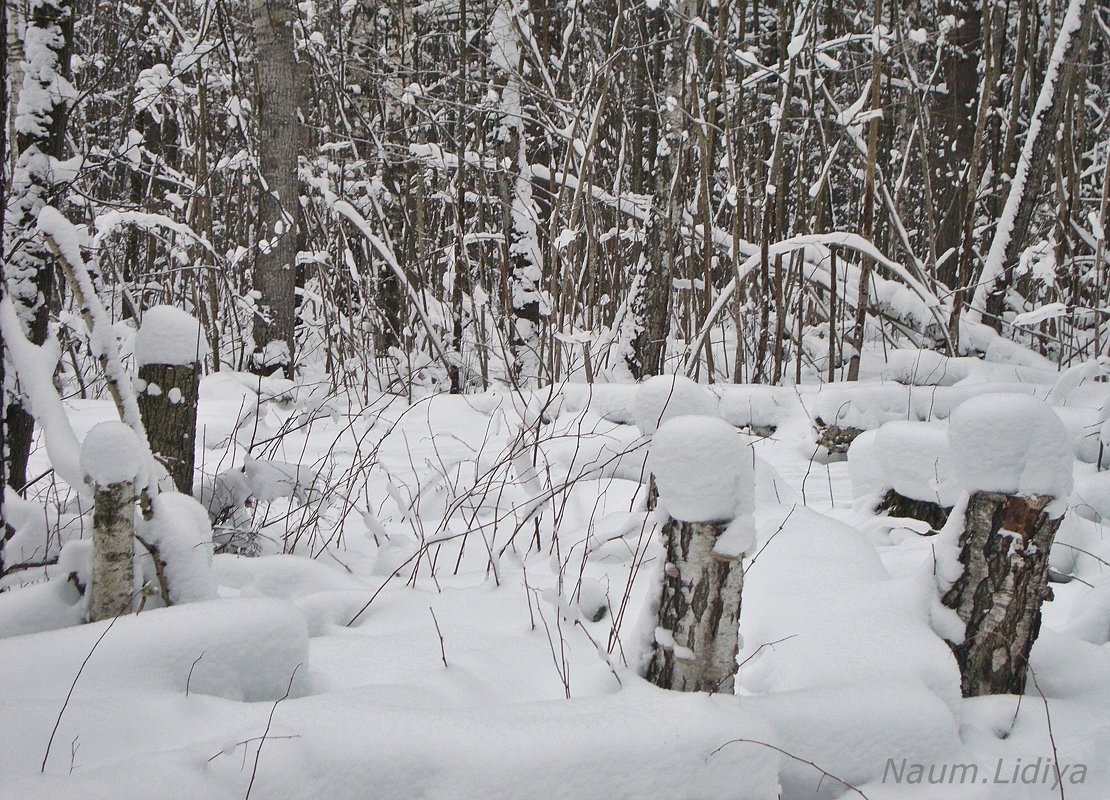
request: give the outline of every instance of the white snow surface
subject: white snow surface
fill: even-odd
[[[28,561],[52,558],[66,541],[59,564],[16,572],[0,582],[0,764],[5,797],[196,797],[251,798],[521,798],[830,798],[859,796],[836,781],[844,780],[875,800],[1032,800],[1059,795],[1045,784],[971,782],[934,787],[895,781],[889,764],[973,764],[987,778],[1056,753],[1062,765],[1087,764],[1084,784],[1064,786],[1067,800],[1103,800],[1110,792],[1110,686],[1108,575],[1110,492],[1093,462],[1073,464],[1077,483],[1050,557],[1053,568],[1076,579],[1054,585],[1031,661],[1039,684],[1028,697],[960,698],[957,668],[942,635],[960,627],[940,602],[937,584],[950,579],[963,494],[944,533],[926,537],[852,501],[891,483],[877,442],[889,434],[929,463],[945,418],[982,395],[1004,393],[993,409],[1038,402],[1069,382],[1036,366],[966,361],[968,375],[952,385],[897,385],[867,360],[858,386],[713,387],[734,426],[775,425],[770,438],[746,435],[719,418],[678,417],[664,422],[652,442],[632,426],[633,384],[570,385],[516,400],[497,392],[406,401],[389,395],[329,396],[313,385],[220,373],[202,381],[198,457],[201,488],[237,473],[232,512],[215,521],[216,536],[261,556],[215,555],[208,571],[206,546],[185,570],[205,585],[184,604],[87,626],[72,573],[87,581],[90,522],[84,498],[65,499],[65,483],[10,506],[19,531],[4,553]],[[683,457],[672,471],[687,480],[737,469],[751,480],[755,545],[746,550],[737,697],[660,692],[640,678],[652,644],[663,564],[660,521],[645,508],[649,453],[660,443]],[[880,411],[841,464],[813,460],[812,418],[825,397]],[[1047,413],[1073,414],[1064,431],[1100,427],[1106,384],[1087,381],[1053,395]],[[58,400],[76,438],[117,415],[109,400]],[[162,539],[181,545],[204,538],[195,505],[165,494],[155,501],[177,511]],[[699,448],[667,443],[668,430],[689,425],[721,435]],[[1032,437],[1027,415],[994,444]],[[33,475],[50,468],[46,451],[32,454]],[[1015,459],[1045,453],[1032,445]]]
[[[175,492],[161,492],[152,499],[153,517],[141,526],[137,533],[147,544],[157,547],[161,558],[165,565],[165,575],[171,603],[177,604],[215,599],[217,595],[217,586],[212,570],[213,542],[212,529],[206,509],[191,496]]]
[[[662,375],[648,378],[637,388],[634,401],[634,414],[637,427],[646,435],[652,435],[661,424],[670,419],[686,415],[714,415],[716,411],[716,400],[704,387],[681,375]]]
[[[682,416],[667,420],[654,434],[647,463],[658,487],[661,506],[671,517],[688,522],[707,522],[730,521],[751,513],[754,493],[754,454],[734,427],[716,417]]]
[[[188,365],[201,361],[207,353],[207,342],[200,324],[194,316],[179,308],[168,305],[157,305],[146,310],[134,340],[134,352],[137,367],[149,364]]]
[[[954,473],[960,486],[968,492],[987,491],[1066,498],[1071,494],[1073,483],[1073,444],[1061,419],[1045,402],[1033,397],[1010,394],[986,394],[966,401],[953,412],[949,425],[948,438]]]
[[[126,481],[135,481],[143,470],[144,461],[142,446],[136,433],[125,423],[116,421],[98,423],[86,436],[81,446],[80,463],[83,472],[93,484],[103,487]]]
[[[911,499],[933,502],[945,507],[952,507],[958,499],[961,489],[954,477],[948,451],[947,426],[942,423],[892,421],[881,426],[876,433],[875,443],[879,472],[879,479],[900,494]],[[849,460],[853,456],[850,449]]]

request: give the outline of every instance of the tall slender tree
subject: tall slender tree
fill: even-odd
[[[17,157],[11,179],[11,190],[5,204],[4,237],[7,287],[32,344],[45,342],[51,300],[54,293],[54,271],[46,245],[36,231],[37,215],[46,204],[59,204],[67,182],[57,167],[65,146],[66,103],[73,93],[68,78],[73,26],[72,8],[68,0],[30,0],[23,44],[24,63],[23,80],[15,121]],[[8,483],[18,490],[26,484],[26,471],[35,422],[16,394],[11,395],[6,411],[8,438]]]
[[[259,241],[253,276],[257,305],[253,328],[254,350],[252,358],[252,369],[262,375],[280,371],[292,378],[295,361],[296,274],[297,230],[300,214],[297,181],[298,137],[298,116],[297,63],[294,32],[296,5],[290,0],[252,0],[258,92],[257,115],[259,144],[258,151],[259,174],[263,182],[259,213]]]

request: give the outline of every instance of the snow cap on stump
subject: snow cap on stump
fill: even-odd
[[[93,484],[103,487],[128,481],[135,481],[142,471],[143,463],[143,451],[139,438],[131,427],[119,421],[101,422],[93,427],[85,438],[81,448],[80,465],[83,472]]]
[[[874,447],[879,470],[879,478],[886,488],[892,488],[900,495],[915,500],[933,502],[943,507],[953,507],[959,498],[960,487],[953,478],[949,454],[948,438],[944,425],[933,423],[903,420],[887,422],[875,432]],[[849,460],[851,464],[853,449],[849,447]]]
[[[735,428],[717,417],[701,416],[685,416],[668,420],[657,430],[651,444],[647,465],[654,478],[668,515],[685,522],[725,522],[752,511],[754,500],[754,471],[751,451]]]
[[[633,411],[636,425],[644,435],[653,435],[663,422],[680,416],[693,415],[715,416],[717,404],[714,397],[704,388],[690,379],[680,375],[663,375],[650,378],[639,385],[634,396]]]
[[[719,418],[707,416],[683,416],[665,421],[654,434],[647,462],[648,469],[653,474],[659,493],[659,507],[676,520],[695,523],[704,522],[728,523],[712,550],[716,555],[729,559],[739,558],[754,546],[755,532],[753,518],[755,477],[752,451],[735,428]]]
[[[1074,458],[1072,442],[1061,418],[1043,401],[1028,394],[982,394],[957,406],[950,418],[948,437],[950,458],[956,478],[962,488],[970,493],[985,491],[1017,495],[1033,495],[1067,498],[1072,491]]]
[[[186,311],[170,305],[158,305],[150,308],[145,312],[134,342],[134,351],[137,367],[149,364],[190,365],[203,359],[207,352],[207,343],[198,320]]]

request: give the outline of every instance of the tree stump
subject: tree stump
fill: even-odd
[[[88,482],[94,489],[92,567],[88,589],[89,622],[113,618],[130,610],[134,593],[134,557],[136,490],[140,475],[146,473],[144,450],[136,433],[126,424],[116,421],[98,423],[86,436],[81,449],[80,464]]]
[[[95,487],[93,518],[93,559],[89,593],[89,622],[113,618],[130,610],[133,596],[134,568],[134,509],[136,497],[135,485],[131,480]]]
[[[172,306],[158,305],[147,309],[135,337],[134,352],[138,373],[135,385],[139,408],[152,453],[163,464],[179,492],[190,495],[193,487],[193,480],[196,426],[201,365],[206,349],[206,340],[199,321],[184,310]]]
[[[722,558],[712,553],[718,538],[728,526],[727,522],[684,522],[672,519],[662,528],[667,545],[667,560],[654,654],[647,675],[648,680],[660,687],[681,691],[733,692],[737,653],[739,648],[738,628],[743,580],[742,561]]]
[[[1019,496],[981,490],[971,495],[960,540],[960,561],[965,571],[943,598],[945,604],[955,610],[966,625],[964,641],[952,646],[961,670],[963,696],[968,697],[990,694],[1021,694],[1025,687],[1029,653],[1039,631],[1042,602],[1052,594],[1047,585],[1049,552],[1061,519],[1051,519],[1044,509],[1054,498],[1047,496]]]
[[[151,449],[155,456],[165,467],[179,492],[192,495],[195,458],[195,443],[199,389],[199,364],[169,364],[147,363],[139,367],[137,384],[138,404]]]

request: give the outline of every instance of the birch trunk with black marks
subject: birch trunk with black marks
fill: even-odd
[[[133,594],[134,568],[134,513],[136,490],[134,481],[123,481],[95,487],[93,517],[93,559],[89,593],[89,621],[94,622],[113,618],[130,610]]]
[[[702,691],[732,694],[739,646],[738,630],[743,574],[741,560],[724,560],[712,552],[717,539],[728,526],[728,522],[687,522],[671,519],[663,528],[667,551],[662,600],[659,612],[654,653],[646,678],[661,688],[682,691]]]
[[[195,444],[200,373],[199,363],[188,365],[144,364],[139,368],[136,386],[137,401],[152,452],[167,470],[179,492],[188,495],[192,494],[195,458]]]
[[[280,371],[292,378],[294,355],[297,220],[299,216],[297,184],[297,69],[293,28],[297,7],[289,0],[251,0],[257,56],[259,151],[259,172],[265,184],[261,192],[259,215],[259,236],[261,240],[255,264],[253,282],[258,304],[253,327],[254,350],[251,369],[260,375]]]
[[[963,696],[968,697],[992,694],[1020,694],[1024,691],[1029,654],[1040,628],[1042,602],[1052,594],[1047,585],[1049,552],[1061,520],[1051,518],[1044,510],[1054,498],[1047,496],[1016,496],[993,492],[976,492],[969,499],[961,541],[960,561],[965,571],[943,598],[945,604],[956,611],[966,626],[964,640],[952,646],[961,670]]]

